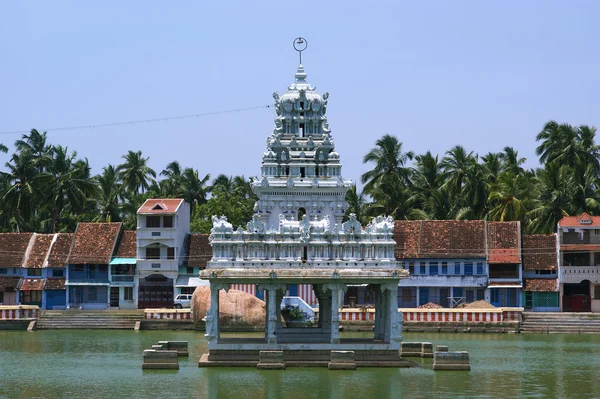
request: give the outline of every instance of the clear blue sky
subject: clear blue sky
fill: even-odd
[[[330,91],[328,120],[344,165],[343,175],[356,181],[368,168],[361,159],[383,133],[397,135],[408,151],[443,153],[458,143],[481,155],[513,145],[527,160],[527,167],[537,167],[535,136],[548,120],[600,127],[599,1],[406,1],[404,2],[246,1],[159,2],[155,1],[0,1],[0,131],[100,123],[182,115],[270,104],[273,90],[282,93],[292,81],[298,58],[291,45],[294,37],[305,36],[310,44],[302,59],[310,81],[320,92]],[[89,160],[96,174],[108,163],[117,164],[128,150],[141,150],[158,173],[172,160],[199,169],[200,173],[258,175],[261,155],[273,126],[273,110],[260,110],[166,122],[89,130],[49,132],[50,143],[66,145]],[[20,134],[0,135],[0,142],[11,146]],[[9,156],[0,154],[2,165]]]

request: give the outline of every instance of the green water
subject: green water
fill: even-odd
[[[428,341],[449,346],[451,350],[466,350],[470,352],[472,372],[432,372],[430,359],[417,359],[418,367],[407,369],[366,369],[331,372],[322,368],[294,368],[283,371],[258,371],[254,369],[199,369],[196,362],[207,349],[201,332],[152,331],[145,332],[119,331],[61,331],[32,332],[0,331],[0,397],[83,398],[261,398],[418,398],[460,398],[469,397],[488,398],[583,398],[600,397],[600,335],[547,335],[427,334],[405,333],[405,341]],[[180,371],[141,371],[142,351],[160,340],[185,340],[190,342],[190,358],[180,358]]]

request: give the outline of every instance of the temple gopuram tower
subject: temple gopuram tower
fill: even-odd
[[[267,137],[266,150],[262,155],[261,177],[253,182],[253,189],[258,197],[255,207],[255,213],[244,230],[241,226],[235,230],[225,217],[214,216],[210,239],[214,256],[200,276],[211,281],[211,306],[206,316],[206,337],[209,342],[209,354],[202,357],[201,366],[230,364],[244,350],[244,361],[252,359],[259,363],[260,351],[282,351],[284,358],[293,358],[301,351],[303,359],[322,360],[324,351],[354,351],[357,365],[367,365],[380,360],[401,362],[399,355],[403,319],[397,301],[399,279],[408,277],[408,272],[395,260],[393,235],[394,223],[392,217],[378,216],[364,228],[352,213],[345,222],[344,216],[348,207],[345,197],[353,182],[342,177],[342,166],[327,119],[328,93],[320,94],[308,82],[304,67],[300,63],[295,74],[295,80],[282,95],[274,93],[276,115],[273,132]],[[220,339],[218,293],[221,289],[228,290],[232,284],[257,284],[257,291],[264,291],[267,312],[264,339]],[[351,285],[368,286],[375,296],[375,327],[372,339],[339,338],[339,311],[341,294]],[[290,284],[311,284],[319,304],[317,322],[311,327],[284,327],[280,317],[281,302]]]

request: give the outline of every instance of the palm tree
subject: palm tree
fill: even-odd
[[[35,165],[33,155],[28,151],[13,154],[10,161],[5,164],[9,172],[1,172],[4,182],[5,187],[1,194],[2,204],[4,211],[15,226],[17,231],[27,231],[33,229],[34,225],[33,220],[36,210],[35,204],[36,200],[39,196],[39,192],[36,180],[38,177],[38,172]]]
[[[596,170],[596,166],[593,164],[585,163],[585,161],[577,160],[572,171],[574,190],[572,201],[575,212],[578,214],[585,212],[596,215],[600,213],[600,206],[599,197],[596,191],[598,187],[597,183],[598,181]]]
[[[46,198],[45,205],[51,212],[50,232],[55,232],[57,224],[61,218],[64,209],[68,208],[71,214],[76,214],[84,211],[86,207],[87,199],[96,197],[97,189],[97,182],[90,175],[90,169],[87,160],[75,160],[77,153],[73,151],[69,154],[67,147],[57,146],[52,148],[52,163],[47,167],[48,172],[39,176]]]
[[[29,152],[32,156],[32,160],[40,173],[42,173],[45,169],[52,161],[52,146],[47,144],[47,132],[39,133],[36,129],[32,129],[29,135],[25,134],[19,139],[15,143],[18,152]]]
[[[410,187],[411,183],[410,179],[411,175],[411,169],[405,165],[408,161],[413,159],[414,153],[411,151],[404,153],[402,150],[402,144],[395,136],[389,135],[385,135],[376,141],[376,147],[372,149],[364,156],[363,163],[373,162],[375,165],[373,169],[365,173],[361,177],[361,181],[365,184],[363,191],[367,193],[372,194],[377,186],[381,184],[382,180],[391,176],[396,176],[400,179],[394,180],[401,184]]]
[[[528,221],[526,228],[529,233],[538,234],[548,234],[556,231],[556,226],[561,218],[570,214],[574,189],[574,184],[572,174],[568,165],[559,165],[554,162],[547,162],[544,169],[539,169],[537,173],[535,186],[539,192],[532,195],[538,195],[539,199],[534,207],[527,213]]]
[[[492,187],[489,196],[489,201],[496,204],[489,212],[491,220],[498,221],[523,221],[526,213],[532,205],[528,195],[532,186],[525,175],[515,175],[510,172],[503,172],[499,177],[496,185]]]
[[[149,158],[143,158],[141,151],[134,152],[130,151],[122,157],[126,161],[117,167],[118,176],[122,182],[123,187],[132,192],[137,194],[142,193],[149,188],[152,178],[156,178],[156,172],[147,165]]]
[[[185,168],[181,177],[182,196],[190,205],[190,214],[193,214],[197,206],[206,203],[209,189],[206,184],[210,179],[210,175],[208,174],[201,179],[199,177],[198,170],[191,168]]]
[[[545,124],[543,130],[536,136],[536,141],[541,141],[541,144],[537,147],[536,152],[540,157],[540,162],[543,163],[555,161],[559,163],[574,167],[577,160],[583,161],[592,164],[596,171],[600,168],[598,158],[600,155],[600,147],[594,144],[596,129],[585,125],[580,126],[576,128],[568,124],[559,124],[553,120]]]
[[[0,143],[0,152],[5,153],[9,152],[8,151],[8,147],[4,146],[6,145]]]
[[[427,219],[427,214],[422,210],[414,207],[416,198],[410,192],[402,183],[398,175],[391,175],[381,178],[373,190],[372,195],[374,201],[370,205],[368,209],[369,216],[375,216],[383,214],[392,216],[395,220],[410,219]]]
[[[504,152],[499,154],[499,156],[502,161],[502,170],[511,172],[513,175],[517,175],[523,173],[524,169],[520,166],[526,162],[526,158],[519,158],[518,153],[514,148],[508,146],[504,148]]]
[[[344,220],[346,220],[350,214],[355,214],[357,219],[364,225],[368,223],[366,215],[368,211],[368,205],[362,193],[358,193],[357,189],[355,184],[347,191],[345,199],[348,204],[348,208],[345,213]]]
[[[481,158],[483,162],[482,164],[485,176],[486,181],[490,184],[494,184],[497,180],[497,178],[500,173],[502,169],[502,161],[501,154],[490,152]]]
[[[107,222],[120,221],[120,206],[119,202],[120,190],[120,185],[117,172],[114,166],[109,164],[109,165],[103,168],[103,173],[96,177],[99,187],[98,195],[96,199],[98,211],[97,215],[94,219],[95,222]]]
[[[442,166],[448,177],[446,183],[449,187],[451,193],[457,197],[461,195],[465,181],[468,177],[470,170],[477,161],[472,152],[467,153],[464,147],[458,145],[446,152],[446,156],[442,160]]]
[[[167,166],[167,167],[159,174],[167,178],[159,182],[159,189],[161,196],[170,197],[182,197],[182,182],[183,178],[181,165],[176,161],[171,161]]]

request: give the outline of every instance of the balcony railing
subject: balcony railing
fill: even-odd
[[[133,282],[134,280],[134,275],[112,275],[111,277],[111,281],[114,282]]]
[[[584,280],[589,280],[593,282],[600,282],[600,265],[596,266],[562,266],[560,274],[561,282],[566,283],[574,283],[576,284],[581,282]]]
[[[517,271],[490,271],[489,273],[489,277],[492,278],[519,278],[519,272]]]

